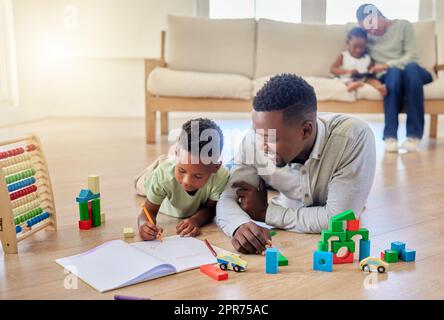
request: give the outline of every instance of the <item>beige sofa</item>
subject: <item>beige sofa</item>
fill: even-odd
[[[168,112],[179,111],[201,112],[208,111],[249,112],[252,107],[251,99],[271,75],[282,73],[295,73],[305,78],[315,89],[319,101],[318,105],[319,111],[346,113],[383,113],[382,97],[373,87],[366,85],[356,92],[348,93],[343,83],[331,77],[329,70],[334,59],[344,48],[347,31],[352,25],[313,25],[288,23],[262,19],[210,20],[212,19],[168,16],[167,32],[162,32],[161,56],[159,60],[145,59],[146,99],[146,135],[147,143],[154,143],[156,139],[156,113],[160,112],[161,134],[168,133]],[[444,112],[444,66],[438,66],[435,31],[435,25],[432,21],[414,23],[421,65],[433,73],[434,81],[424,87],[426,100],[425,111],[431,116],[430,137],[436,138],[437,134],[438,115]]]

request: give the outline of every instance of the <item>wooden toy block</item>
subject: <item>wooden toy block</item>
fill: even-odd
[[[265,253],[266,267],[266,273],[269,274],[277,274],[278,272],[278,254],[279,252],[277,248],[273,247],[271,248],[267,248]]]
[[[328,242],[328,240],[332,237],[338,237],[339,239],[339,241],[346,241],[346,231],[339,232],[335,232],[328,230],[323,230],[321,234],[321,241],[324,242]]]
[[[57,229],[55,204],[49,172],[40,141],[36,135],[31,135],[27,137],[0,142],[0,149],[7,149],[2,154],[0,161],[0,238],[4,254],[13,254],[18,253],[18,243],[49,226],[53,231]],[[39,240],[38,236],[31,240]]]
[[[398,251],[400,255],[401,253],[401,251],[406,249],[406,244],[402,242],[398,241],[394,242],[392,242],[391,245],[391,250]]]
[[[339,250],[343,247],[345,247],[347,248],[349,252],[354,253],[355,251],[355,242],[353,241],[347,241],[343,242],[339,241],[332,241],[332,248],[331,252],[337,254]]]
[[[351,210],[347,210],[343,212],[332,217],[331,220],[336,221],[342,221],[355,220],[356,218],[354,212]]]
[[[365,228],[361,228],[361,229],[354,231],[347,230],[346,233],[346,241],[351,241],[354,236],[357,235],[361,235],[363,240],[369,240],[369,231]]]
[[[278,259],[278,266],[288,266],[288,260],[283,254],[279,252]]]
[[[359,243],[359,261],[361,261],[366,258],[370,256],[370,247],[371,243],[370,240],[365,240],[361,239]]]
[[[401,254],[400,259],[405,262],[412,262],[416,260],[416,251],[414,250],[409,249],[405,249],[401,251]]]
[[[83,221],[89,220],[89,215],[88,202],[81,202],[78,204],[79,206],[80,220]]]
[[[124,238],[133,238],[135,236],[133,228],[129,227],[127,227],[123,229]]]
[[[384,261],[385,261],[385,254],[386,253],[382,252],[380,254],[380,259]]]
[[[395,263],[399,261],[399,255],[398,251],[392,250],[385,250],[384,255],[384,261],[390,263]]]
[[[100,198],[99,198],[91,201],[92,207],[92,225],[93,227],[97,227],[101,225],[101,209]]]
[[[88,178],[88,189],[94,194],[99,194],[100,192],[99,176],[97,175],[89,175]]]
[[[319,251],[315,251],[313,255],[313,270],[327,272],[332,272],[333,270],[333,253],[329,252]]]
[[[333,264],[340,264],[353,263],[354,259],[354,253],[349,253],[343,257],[339,257],[335,254],[333,252]]]
[[[271,230],[270,233],[270,237],[272,237],[276,235],[277,234],[276,230]]]
[[[209,264],[205,265],[201,265],[200,267],[200,271],[205,274],[218,281],[224,280],[228,279],[228,272],[226,271],[224,271],[217,267],[213,265]]]
[[[329,225],[329,230],[335,232],[342,232],[344,231],[343,226],[343,221],[338,221],[330,220]]]
[[[90,191],[92,190],[84,189],[82,189],[76,199],[77,202],[87,202],[100,197],[100,194],[94,194]]]
[[[78,223],[79,225],[79,229],[82,230],[88,230],[92,228],[92,224],[91,220],[87,220],[83,221],[81,219]]]
[[[318,251],[330,251],[328,250],[329,248],[329,244],[330,243],[326,242],[319,241],[318,244]]]
[[[347,221],[347,230],[351,231],[355,231],[359,230],[360,226],[360,220],[358,219],[354,219],[356,220],[351,220]]]

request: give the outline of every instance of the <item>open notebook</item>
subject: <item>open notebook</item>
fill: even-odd
[[[99,291],[103,292],[164,276],[197,268],[201,265],[216,263],[216,259],[210,252],[203,241],[193,238],[181,238],[177,236],[163,238],[163,242],[158,241],[138,242],[129,244],[121,240],[113,240],[80,254],[55,260],[57,263]]]

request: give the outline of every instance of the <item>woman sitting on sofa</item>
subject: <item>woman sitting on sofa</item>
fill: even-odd
[[[357,19],[361,27],[366,30],[369,36],[368,45],[371,57],[376,62],[372,70],[386,86],[388,93],[384,98],[385,125],[383,137],[386,152],[398,152],[398,146],[397,134],[398,128],[398,115],[406,97],[407,103],[407,138],[400,147],[410,152],[416,151],[423,135],[424,127],[424,98],[423,85],[432,82],[432,75],[418,64],[418,57],[414,32],[412,24],[405,20],[388,20],[373,4],[363,4],[357,10]]]

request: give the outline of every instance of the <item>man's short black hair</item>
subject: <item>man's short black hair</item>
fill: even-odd
[[[367,41],[368,38],[367,33],[363,28],[359,27],[353,27],[349,32],[347,36],[347,42],[349,42],[353,37],[365,39]]]
[[[224,139],[222,131],[218,125],[212,120],[204,118],[196,118],[188,121],[183,124],[181,134],[179,138],[178,143],[181,147],[189,153],[196,156],[200,156],[202,151],[206,146],[209,150],[206,155],[217,158],[218,159],[221,155],[224,143]]]
[[[317,100],[315,92],[312,86],[307,83],[304,79],[294,74],[281,74],[271,78],[259,91],[256,95],[253,101],[253,107],[255,111],[264,112],[283,110],[283,118],[286,120],[293,120],[297,118],[304,120],[315,115],[317,110]]]
[[[385,18],[385,17],[381,12],[375,5],[369,3],[359,6],[356,12],[356,15],[358,22],[361,22],[365,20],[369,15],[373,14],[373,15],[377,14],[382,17]]]

